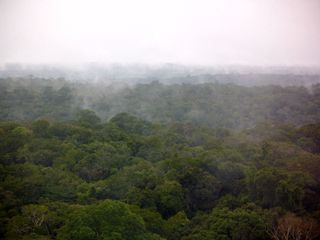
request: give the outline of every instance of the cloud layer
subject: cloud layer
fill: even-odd
[[[9,62],[45,63],[50,62],[86,62],[90,61],[107,62],[132,62],[153,63],[170,62],[188,64],[238,64],[261,65],[320,65],[320,0],[160,0],[10,0],[0,0],[0,63]]]

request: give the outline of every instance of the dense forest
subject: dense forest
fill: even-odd
[[[179,122],[214,128],[222,128],[241,129],[254,127],[258,123],[268,122],[301,125],[320,121],[320,82],[309,87],[299,86],[285,86],[271,85],[251,87],[233,84],[209,83],[194,84],[190,83],[173,84],[169,85],[156,81],[149,83],[130,86],[123,84],[104,84],[103,82],[93,83],[70,82],[63,79],[46,79],[29,77],[31,78],[6,78],[0,79],[0,119],[26,121],[44,118],[53,120],[66,121],[75,119],[77,112],[82,109],[89,109],[94,111],[104,122],[119,113],[126,112],[152,122],[165,123]]]
[[[252,240],[256,239],[293,240],[320,239],[320,84],[315,84],[309,87],[268,85],[264,86],[245,86],[229,83],[180,83],[168,85],[158,81],[135,85],[74,82],[61,79],[45,79],[29,77],[25,78],[0,78],[0,227],[0,238],[6,239],[117,240],[123,239],[134,240],[213,240]]]

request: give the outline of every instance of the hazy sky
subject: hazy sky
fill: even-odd
[[[113,62],[131,62],[156,63],[167,62],[189,64],[244,64],[261,65],[265,64],[274,65],[320,65],[320,0],[0,0],[0,63],[9,62],[28,62],[32,63],[55,62],[86,62],[90,61]]]

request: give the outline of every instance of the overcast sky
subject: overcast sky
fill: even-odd
[[[0,0],[0,63],[11,62],[45,63],[56,62],[123,62],[158,63],[169,62],[174,63],[207,65],[224,64],[273,65],[320,65],[320,0]]]

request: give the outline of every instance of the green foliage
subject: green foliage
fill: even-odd
[[[0,106],[1,106],[0,119],[5,120],[35,120],[41,118],[51,119],[68,120],[74,117],[77,106],[81,101],[69,84],[65,82],[61,84],[53,83],[49,80],[45,81],[42,79],[19,79],[13,82],[8,79],[5,80],[1,79],[1,88],[4,87],[4,91],[1,91]],[[24,82],[30,83],[28,85]]]
[[[318,138],[317,124],[298,127],[266,124],[242,131],[206,128],[188,123],[176,123],[167,125],[155,124],[124,113],[115,116],[108,122],[101,122],[93,112],[86,110],[80,113],[78,121],[59,122],[44,120],[22,123],[4,122],[0,124],[0,238],[7,239],[140,239],[150,240],[229,239],[268,239],[273,226],[289,212],[303,218],[315,218],[320,210],[319,200],[320,196],[320,158],[317,150]],[[48,97],[47,102],[54,101],[54,89],[47,89]]]
[[[114,124],[121,129],[128,133],[133,134],[146,134],[150,132],[151,130],[151,125],[149,122],[138,119],[138,118],[126,113],[119,113],[110,120],[110,122]]]
[[[191,235],[181,238],[185,240],[199,239],[203,240],[216,239],[226,240],[230,239],[235,240],[239,240],[270,239],[265,230],[269,227],[268,224],[270,224],[266,215],[255,211],[244,209],[239,208],[234,210],[230,210],[226,208],[218,209],[214,209],[210,214],[198,217],[197,221],[200,221],[200,224],[195,226],[192,231]]]
[[[85,127],[91,128],[95,128],[99,125],[101,121],[99,117],[96,115],[94,111],[88,110],[82,110],[78,113],[77,120],[79,123],[81,125]]]
[[[155,191],[157,195],[157,208],[160,213],[166,218],[173,215],[182,210],[186,209],[185,202],[185,193],[183,188],[178,182],[174,181],[167,181],[159,185],[155,188]]]
[[[86,190],[86,184],[79,178],[67,172],[52,168],[46,168],[31,164],[21,164],[17,165],[13,165],[7,168],[7,173],[2,183],[4,189],[14,192],[22,201],[28,203],[37,202],[41,198],[48,198],[52,200],[75,201],[80,193]]]
[[[119,239],[138,240],[143,239],[150,240],[150,235],[146,231],[143,219],[139,216],[132,212],[126,204],[115,201],[107,200],[96,205],[87,206],[72,214],[66,224],[59,231],[57,239],[61,239],[65,240],[70,239],[107,239],[114,240]]]
[[[129,113],[147,120],[166,123],[180,122],[213,128],[222,128],[243,129],[255,126],[258,123],[266,121],[270,122],[287,123],[298,125],[312,123],[320,120],[319,110],[320,106],[319,95],[319,85],[313,85],[310,92],[306,87],[294,86],[274,86],[246,87],[233,84],[207,83],[196,84],[190,83],[166,85],[158,82],[151,82],[147,84],[138,84],[129,88],[121,88],[104,84],[95,84],[88,82],[84,84],[76,84],[59,79],[44,79],[25,77],[27,78],[7,79],[1,79],[0,84],[0,109],[0,120],[22,120],[53,119],[62,121],[74,119],[79,119],[82,124],[93,127],[99,123],[98,118],[86,110],[79,115],[79,111],[84,105],[90,110],[97,112],[98,116],[109,119],[120,113],[124,113],[113,120],[128,132],[145,133],[150,131],[149,127],[140,121],[133,121],[129,119],[134,116],[124,116]],[[288,77],[284,75],[266,76],[282,80]],[[253,75],[237,75],[236,77],[250,79]],[[259,78],[267,77],[262,74]],[[290,78],[302,76],[290,76]],[[220,76],[214,76],[214,80]],[[256,83],[260,86],[260,80]],[[112,91],[115,87],[117,91]],[[126,122],[131,122],[129,126]]]
[[[183,212],[178,212],[177,214],[169,218],[167,222],[166,221],[166,226],[165,230],[167,238],[169,240],[181,239],[181,237],[187,233],[188,233],[188,229],[190,226],[190,222],[185,213]]]
[[[48,135],[48,131],[50,124],[47,120],[39,120],[32,123],[32,130],[35,136],[40,137],[46,137]]]
[[[221,184],[216,177],[200,169],[196,168],[187,168],[183,170],[182,174],[178,176],[179,181],[184,188],[186,189],[188,209],[192,212],[199,210],[206,210],[211,209],[214,205],[216,200],[219,198],[222,187]]]
[[[254,176],[250,180],[249,186],[249,190],[253,199],[258,201],[262,206],[267,207],[271,207],[280,206],[286,209],[291,210],[295,210],[299,209],[302,205],[302,200],[304,196],[304,190],[306,183],[306,179],[303,174],[291,173],[284,172],[283,170],[279,170],[272,168],[265,168],[256,172]]]

